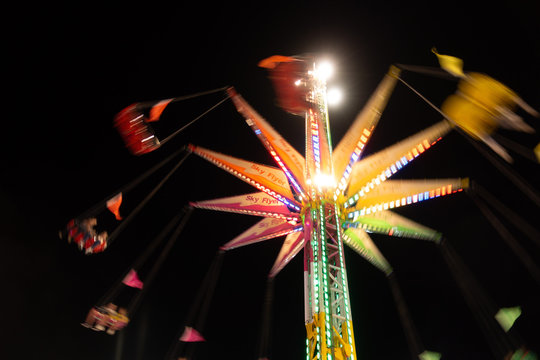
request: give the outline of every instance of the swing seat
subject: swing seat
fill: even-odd
[[[102,307],[94,307],[90,310],[85,322],[81,323],[81,325],[87,328],[89,328],[95,331],[101,331],[105,330],[104,323],[105,325],[106,310]]]
[[[126,327],[129,322],[129,319],[126,313],[126,309],[121,308],[118,313],[113,307],[103,306],[98,307],[93,307],[90,311],[85,322],[80,324],[95,331],[105,331],[112,336],[117,331],[121,330]]]
[[[279,106],[291,114],[302,116],[309,106],[307,99],[308,90],[305,81],[303,77],[306,72],[306,62],[294,58],[274,56],[260,62],[259,66],[268,68],[270,72],[270,78],[273,84],[276,94]]]
[[[67,235],[68,243],[74,242],[77,246],[79,250],[85,252],[85,254],[93,254],[102,252],[107,248],[108,242],[108,237],[107,232],[103,232],[97,235],[93,227],[89,231],[82,225],[80,220],[73,219],[68,222],[65,230],[60,232],[60,238],[63,238],[64,234]]]
[[[145,115],[138,111],[136,105],[134,104],[127,107],[117,114],[114,120],[114,125],[121,136],[126,146],[131,153],[135,155],[141,155],[155,150],[160,147],[160,143],[155,134],[153,128],[146,122],[148,121]]]
[[[95,235],[90,239],[87,240],[84,247],[86,255],[90,254],[94,254],[102,252],[107,248],[108,242],[108,236],[107,232],[102,232],[101,234]]]
[[[81,228],[79,222],[76,220],[70,220],[66,227],[67,239],[69,243],[74,242],[78,247],[81,251],[88,248],[94,241],[94,236]]]
[[[108,244],[106,240],[96,246],[92,247],[87,253],[88,254],[93,254],[100,253],[106,250]]]
[[[110,330],[115,331],[121,330],[126,327],[129,322],[129,318],[125,315],[120,313],[114,312],[110,312],[107,319],[107,326],[108,326]]]

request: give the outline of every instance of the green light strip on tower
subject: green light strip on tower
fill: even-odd
[[[313,274],[314,278],[313,281],[314,305],[314,312],[317,313],[319,312],[319,287],[318,264],[318,246],[317,231],[315,226],[312,226],[312,237],[313,259]],[[317,220],[317,212],[312,208],[312,224],[315,224]]]
[[[340,263],[342,280],[343,296],[344,300],[347,323],[348,336],[349,344],[353,344],[352,334],[351,327],[351,319],[349,308],[348,300],[348,296],[347,275],[345,271],[344,262],[342,242],[341,235],[341,224],[339,216],[339,209],[335,204],[334,208],[335,212],[338,246],[339,255],[340,259]],[[354,355],[355,354],[351,353],[350,359],[354,360]],[[351,346],[351,351],[354,351],[354,347]]]
[[[322,264],[323,280],[324,305],[325,311],[325,322],[326,342],[328,347],[332,347],[331,327],[329,305],[328,292],[329,294],[328,286],[327,265],[326,242],[325,225],[324,202],[321,202],[319,209],[320,223],[321,253]]]

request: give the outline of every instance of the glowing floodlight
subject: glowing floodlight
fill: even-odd
[[[313,181],[315,185],[320,188],[333,188],[337,185],[333,177],[329,175],[323,174],[318,174],[314,177]]]
[[[333,75],[334,71],[334,67],[330,62],[326,61],[324,61],[317,65],[315,76],[319,79],[323,81],[325,81],[331,77]]]
[[[329,105],[337,105],[342,102],[343,96],[343,92],[338,88],[332,88],[327,91],[327,101]]]

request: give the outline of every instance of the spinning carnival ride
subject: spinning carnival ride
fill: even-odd
[[[437,143],[441,138],[455,127],[466,128],[460,121],[459,111],[454,111],[458,119],[447,118],[375,154],[363,157],[363,149],[373,133],[399,78],[400,69],[392,65],[339,144],[332,147],[327,107],[326,79],[323,65],[308,57],[273,56],[262,61],[259,65],[268,69],[276,91],[279,105],[288,112],[305,118],[305,156],[301,155],[275,130],[232,88],[225,89],[238,110],[275,161],[278,167],[272,167],[232,157],[190,144],[189,150],[253,186],[259,191],[254,193],[191,203],[192,207],[260,216],[264,219],[221,247],[224,251],[282,236],[287,236],[269,275],[273,279],[303,248],[304,260],[304,316],[307,335],[306,356],[307,360],[357,359],[343,244],[348,246],[390,277],[394,270],[369,237],[368,232],[392,236],[416,238],[440,242],[442,237],[440,233],[396,214],[392,209],[459,192],[469,187],[468,179],[394,180],[390,178]],[[160,144],[144,122],[134,114],[138,110],[132,106],[120,113],[126,118],[117,118],[116,123],[132,153],[139,154],[155,150]],[[171,100],[152,104],[151,119],[156,120]],[[484,126],[478,124],[474,130],[479,138],[490,137]],[[482,106],[482,110],[490,113],[490,106]],[[129,131],[133,131],[137,138],[130,137]],[[126,122],[138,120],[126,127]]]
[[[272,278],[297,254],[304,248],[304,271],[305,317],[308,359],[356,359],[354,336],[343,247],[344,242],[388,275],[392,273],[391,267],[368,236],[367,231],[397,236],[404,236],[434,240],[440,239],[439,233],[395,214],[390,209],[454,193],[467,186],[467,181],[460,179],[392,181],[387,179],[436,143],[452,127],[447,121],[443,121],[379,153],[361,160],[362,150],[373,132],[396,83],[399,69],[392,67],[340,143],[332,151],[326,97],[326,83],[320,64],[294,58],[271,57],[262,62],[261,66],[270,67],[280,104],[286,111],[306,117],[306,157],[302,156],[284,139],[232,89],[228,90],[237,108],[279,166],[279,169],[234,158],[192,145],[192,151],[257,188],[261,192],[228,198],[192,203],[194,207],[259,215],[266,218],[223,246],[226,250],[280,236],[287,236],[270,274]]]

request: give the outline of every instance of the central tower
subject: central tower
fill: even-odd
[[[308,193],[302,200],[305,202],[303,218],[304,233],[306,238],[304,249],[304,280],[305,322],[307,334],[306,347],[306,356],[308,360],[321,359],[356,359],[356,355],[347,279],[340,228],[341,228],[340,212],[335,194],[336,184],[332,163],[332,147],[327,107],[326,86],[326,69],[324,64],[314,62],[308,64],[302,77],[296,86],[305,86],[307,103],[305,113],[306,135],[306,182]]]

